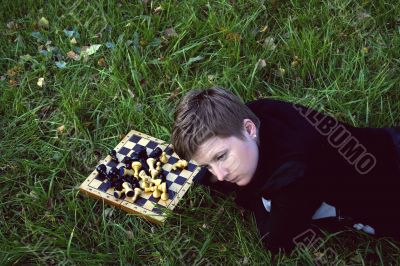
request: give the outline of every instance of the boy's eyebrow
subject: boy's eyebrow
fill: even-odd
[[[219,156],[227,152],[228,149],[226,148],[216,153],[213,157],[211,161],[216,161]],[[207,164],[203,165],[198,165],[201,167],[206,167],[209,165]]]

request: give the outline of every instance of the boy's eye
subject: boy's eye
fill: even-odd
[[[218,162],[219,161],[225,159],[226,155],[226,153],[223,153],[223,154],[217,157]]]

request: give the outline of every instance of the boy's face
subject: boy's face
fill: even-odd
[[[216,136],[209,139],[203,143],[195,154],[193,158],[199,165],[207,167],[211,173],[217,177],[219,181],[226,181],[234,183],[240,186],[245,186],[250,182],[257,168],[259,152],[257,144],[255,140],[255,134],[246,131],[244,139],[241,139],[234,136],[223,138]]]

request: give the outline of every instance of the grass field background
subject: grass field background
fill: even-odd
[[[208,1],[201,0],[167,1],[64,1],[58,0],[40,1],[4,0],[0,5],[0,195],[0,264],[161,264],[166,265],[199,264],[265,264],[272,255],[260,245],[253,218],[233,205],[231,198],[214,197],[204,188],[194,186],[163,227],[156,227],[143,220],[78,194],[78,187],[100,159],[132,129],[169,141],[174,107],[183,94],[191,89],[220,85],[230,89],[246,101],[266,97],[301,103],[308,106],[318,106],[338,119],[356,126],[382,127],[398,125],[400,121],[400,5],[394,1],[258,1],[254,0]],[[376,239],[350,230],[327,236],[324,246],[332,249],[339,255],[334,265],[380,265],[399,264],[399,245],[389,239]],[[278,257],[278,263],[294,265],[312,264],[321,253],[296,250],[291,254]]]

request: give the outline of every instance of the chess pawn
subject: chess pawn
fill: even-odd
[[[162,152],[162,153],[159,159],[163,164],[166,164],[168,161],[168,159],[166,155],[166,152]]]
[[[125,192],[125,190],[124,189],[120,190],[115,189],[113,194],[115,198],[119,199],[119,198],[123,197],[122,196]]]
[[[120,175],[123,176],[134,176],[134,171],[130,169],[124,168],[126,167],[121,167],[120,170]]]
[[[178,160],[174,165],[173,163],[172,170],[176,170],[177,168],[184,169],[186,167],[187,167],[188,164],[186,160]]]
[[[131,197],[134,196],[134,192],[131,185],[128,182],[124,182],[122,185],[124,189],[125,193],[127,197]]]
[[[157,186],[156,187],[155,185],[154,190],[153,194],[152,194],[154,198],[160,198],[161,194],[161,193]]]
[[[135,202],[141,194],[142,192],[142,190],[141,189],[136,187],[135,189],[134,187],[134,195],[132,199],[133,202]]]
[[[139,161],[135,161],[133,162],[132,163],[132,168],[134,172],[134,176],[137,178],[139,178],[139,171],[142,166],[142,165]]]

